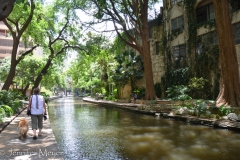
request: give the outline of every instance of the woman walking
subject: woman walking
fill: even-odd
[[[43,116],[46,115],[46,107],[44,98],[41,94],[40,96],[40,90],[38,87],[34,89],[34,93],[30,98],[28,106],[28,110],[32,111],[31,112],[31,119],[33,132],[34,134],[33,139],[35,140],[37,139],[36,130],[39,129],[38,136],[40,136],[43,134],[41,133],[43,126]]]

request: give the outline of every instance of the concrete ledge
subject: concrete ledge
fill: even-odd
[[[222,119],[204,118],[195,116],[187,115],[173,115],[170,113],[173,108],[174,110],[174,106],[166,105],[167,104],[171,103],[170,101],[166,101],[166,102],[161,101],[160,103],[164,104],[160,107],[158,102],[157,104],[158,106],[150,105],[149,103],[149,108],[145,110],[140,109],[148,106],[147,104],[141,104],[125,103],[121,103],[112,101],[96,100],[90,97],[84,97],[83,100],[88,102],[97,104],[101,106],[110,107],[114,107],[131,111],[133,111],[136,113],[148,114],[149,115],[161,116],[164,118],[169,118],[177,120],[186,121],[184,122],[189,123],[197,125],[204,125],[215,128],[230,129],[228,130],[240,131],[240,122],[230,121],[231,120]]]

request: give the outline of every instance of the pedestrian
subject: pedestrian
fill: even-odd
[[[28,106],[28,110],[32,111],[31,112],[31,118],[33,134],[34,134],[33,139],[35,140],[37,139],[36,130],[39,129],[38,136],[40,137],[42,134],[43,122],[43,118],[46,114],[46,106],[44,97],[41,95],[40,94],[40,90],[37,86],[37,88],[35,88],[33,93],[34,93],[30,98]]]
[[[137,94],[134,92],[133,96],[134,102],[135,104],[137,99]]]

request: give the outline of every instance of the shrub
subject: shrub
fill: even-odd
[[[3,111],[4,114],[5,114],[5,116],[9,117],[12,116],[14,112],[13,111],[12,108],[6,105],[0,105],[1,111]],[[4,110],[4,111],[3,111]]]
[[[22,102],[20,100],[24,99],[24,97],[21,92],[20,92],[16,90],[11,91],[1,90],[0,93],[0,105],[4,105],[8,106],[13,110],[13,114],[19,111],[17,110],[22,107]]]
[[[0,107],[0,124],[4,122],[4,117],[6,117],[5,110],[4,109]]]
[[[168,95],[167,94],[168,98],[169,98],[173,100],[181,100],[181,101],[193,99],[186,93],[190,91],[188,87],[183,85],[176,85],[178,86],[173,86],[168,88],[167,91],[166,91]]]
[[[221,107],[220,105],[219,111],[220,111],[222,115],[228,115],[230,113],[234,112],[234,110],[230,108],[228,108],[224,105],[222,105]]]

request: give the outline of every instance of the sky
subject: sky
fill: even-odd
[[[96,25],[95,24],[94,28],[99,31],[110,30],[114,30],[113,23],[111,22],[107,22],[107,23]],[[164,6],[163,5],[162,1],[160,2],[156,4],[155,3],[154,9],[155,7],[154,11],[150,12],[151,17],[148,19],[152,19],[156,18],[156,16],[160,13],[160,7]],[[79,12],[79,16],[82,22],[83,21],[85,21],[83,22],[88,21],[93,19],[82,12]],[[110,38],[111,39],[115,37],[114,31],[113,33],[110,33],[104,32],[104,34],[102,34]],[[155,17],[153,17],[154,15]]]
[[[114,30],[113,24],[112,22],[108,22],[107,24],[98,25],[94,26],[97,27],[94,29],[102,31],[105,30]],[[66,64],[70,64],[76,57],[77,52],[68,53],[70,54],[66,60]],[[160,7],[162,7],[163,6],[162,1],[158,3],[154,6],[155,10],[156,11],[151,12],[151,16],[152,15],[156,14],[153,12],[156,12],[157,15],[156,16],[160,13]],[[87,21],[91,20],[91,17],[88,16],[82,12],[79,12],[79,16],[82,22],[83,21]],[[109,40],[113,40],[115,36],[116,33],[114,32],[104,32],[103,35],[110,38],[109,39]],[[156,17],[151,17],[151,19],[153,19]],[[48,1],[53,1],[51,0],[45,0]],[[88,32],[86,29],[86,33]],[[97,32],[95,33],[99,33],[99,34],[101,33]]]

